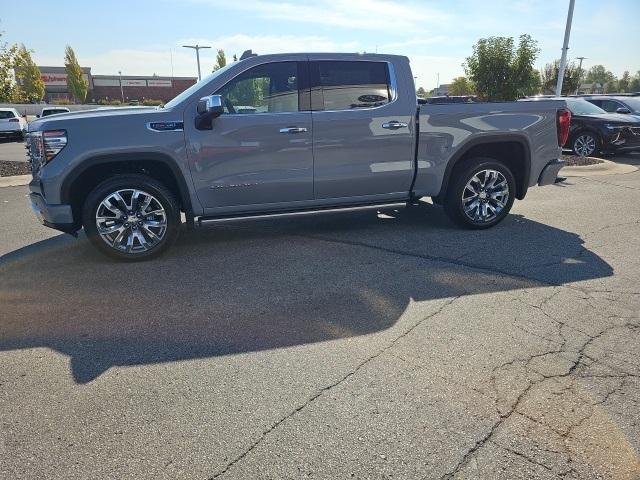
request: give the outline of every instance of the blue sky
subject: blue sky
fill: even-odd
[[[259,53],[295,51],[360,51],[401,54],[409,55],[419,86],[434,88],[439,73],[440,83],[448,83],[453,77],[463,74],[462,64],[477,39],[490,36],[515,36],[527,33],[537,40],[541,49],[538,66],[559,57],[569,0],[458,0],[436,1],[360,0],[235,0],[106,0],[76,1],[29,0],[27,8],[23,3],[4,0],[0,15],[0,30],[4,31],[3,41],[24,43],[35,52],[35,61],[42,65],[62,65],[64,48],[67,43],[74,48],[83,66],[91,66],[93,74],[114,74],[119,70],[128,75],[168,75],[172,74],[190,76],[196,75],[195,54],[179,46],[190,42],[211,45],[214,49],[203,52],[201,61],[205,72],[212,68],[217,47],[225,49],[228,57],[249,48]],[[619,76],[625,70],[640,71],[640,52],[637,35],[640,0],[577,0],[569,50],[569,57],[586,56],[584,68],[601,63]]]

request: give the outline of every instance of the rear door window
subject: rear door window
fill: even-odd
[[[9,111],[0,111],[0,119],[8,119],[15,118],[15,116],[13,112]]]
[[[353,61],[316,61],[311,63],[312,87],[312,105],[314,110],[350,110],[383,106],[391,101],[389,74],[387,62]]]

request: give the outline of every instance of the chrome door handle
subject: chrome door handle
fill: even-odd
[[[278,131],[281,133],[289,134],[298,133],[302,133],[307,132],[307,128],[305,127],[284,127],[286,128],[282,128]]]
[[[395,121],[388,121],[390,122],[383,123],[382,126],[383,128],[388,129],[395,130],[400,128],[404,128],[408,127],[408,124],[403,122]]]

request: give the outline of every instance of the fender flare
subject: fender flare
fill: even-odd
[[[510,134],[501,134],[487,135],[469,140],[453,155],[447,163],[440,190],[436,198],[442,199],[446,193],[446,189],[449,183],[451,174],[458,163],[470,150],[478,146],[505,143],[511,143],[516,142],[522,146],[524,154],[524,167],[523,178],[519,186],[517,198],[520,199],[524,198],[529,187],[529,180],[531,169],[531,147],[528,140],[525,135],[514,133]]]
[[[100,154],[83,159],[65,178],[61,186],[61,199],[63,203],[70,203],[70,195],[71,187],[75,181],[85,172],[94,166],[111,163],[116,163],[138,161],[155,161],[160,162],[169,167],[174,176],[179,190],[180,200],[185,211],[187,218],[194,218],[194,212],[189,189],[183,173],[173,158],[165,153],[157,152],[139,151],[141,152],[112,153]]]

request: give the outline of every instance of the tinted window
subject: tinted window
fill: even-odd
[[[9,111],[0,111],[0,119],[8,119],[15,118],[15,116],[13,112]]]
[[[318,86],[314,86],[314,108],[328,110],[344,110],[377,107],[390,102],[390,93],[387,64],[380,62],[350,61],[321,61],[314,63],[314,67],[316,78],[322,93],[320,101],[317,94]]]
[[[601,100],[601,104],[597,106],[599,106],[606,111],[615,113],[616,112],[618,108],[623,108],[623,106],[622,105],[615,101],[609,100]]]
[[[564,98],[570,111],[575,115],[595,115],[599,114],[606,113],[604,110],[593,104],[587,101],[582,99]]]
[[[48,110],[44,110],[42,113],[42,117],[46,116],[63,113],[68,113],[68,111],[67,110],[57,109],[52,109]]]
[[[296,62],[281,62],[261,65],[255,67],[239,75],[221,89],[217,93],[222,96],[226,114],[270,113],[293,112],[298,112],[298,75]]]

